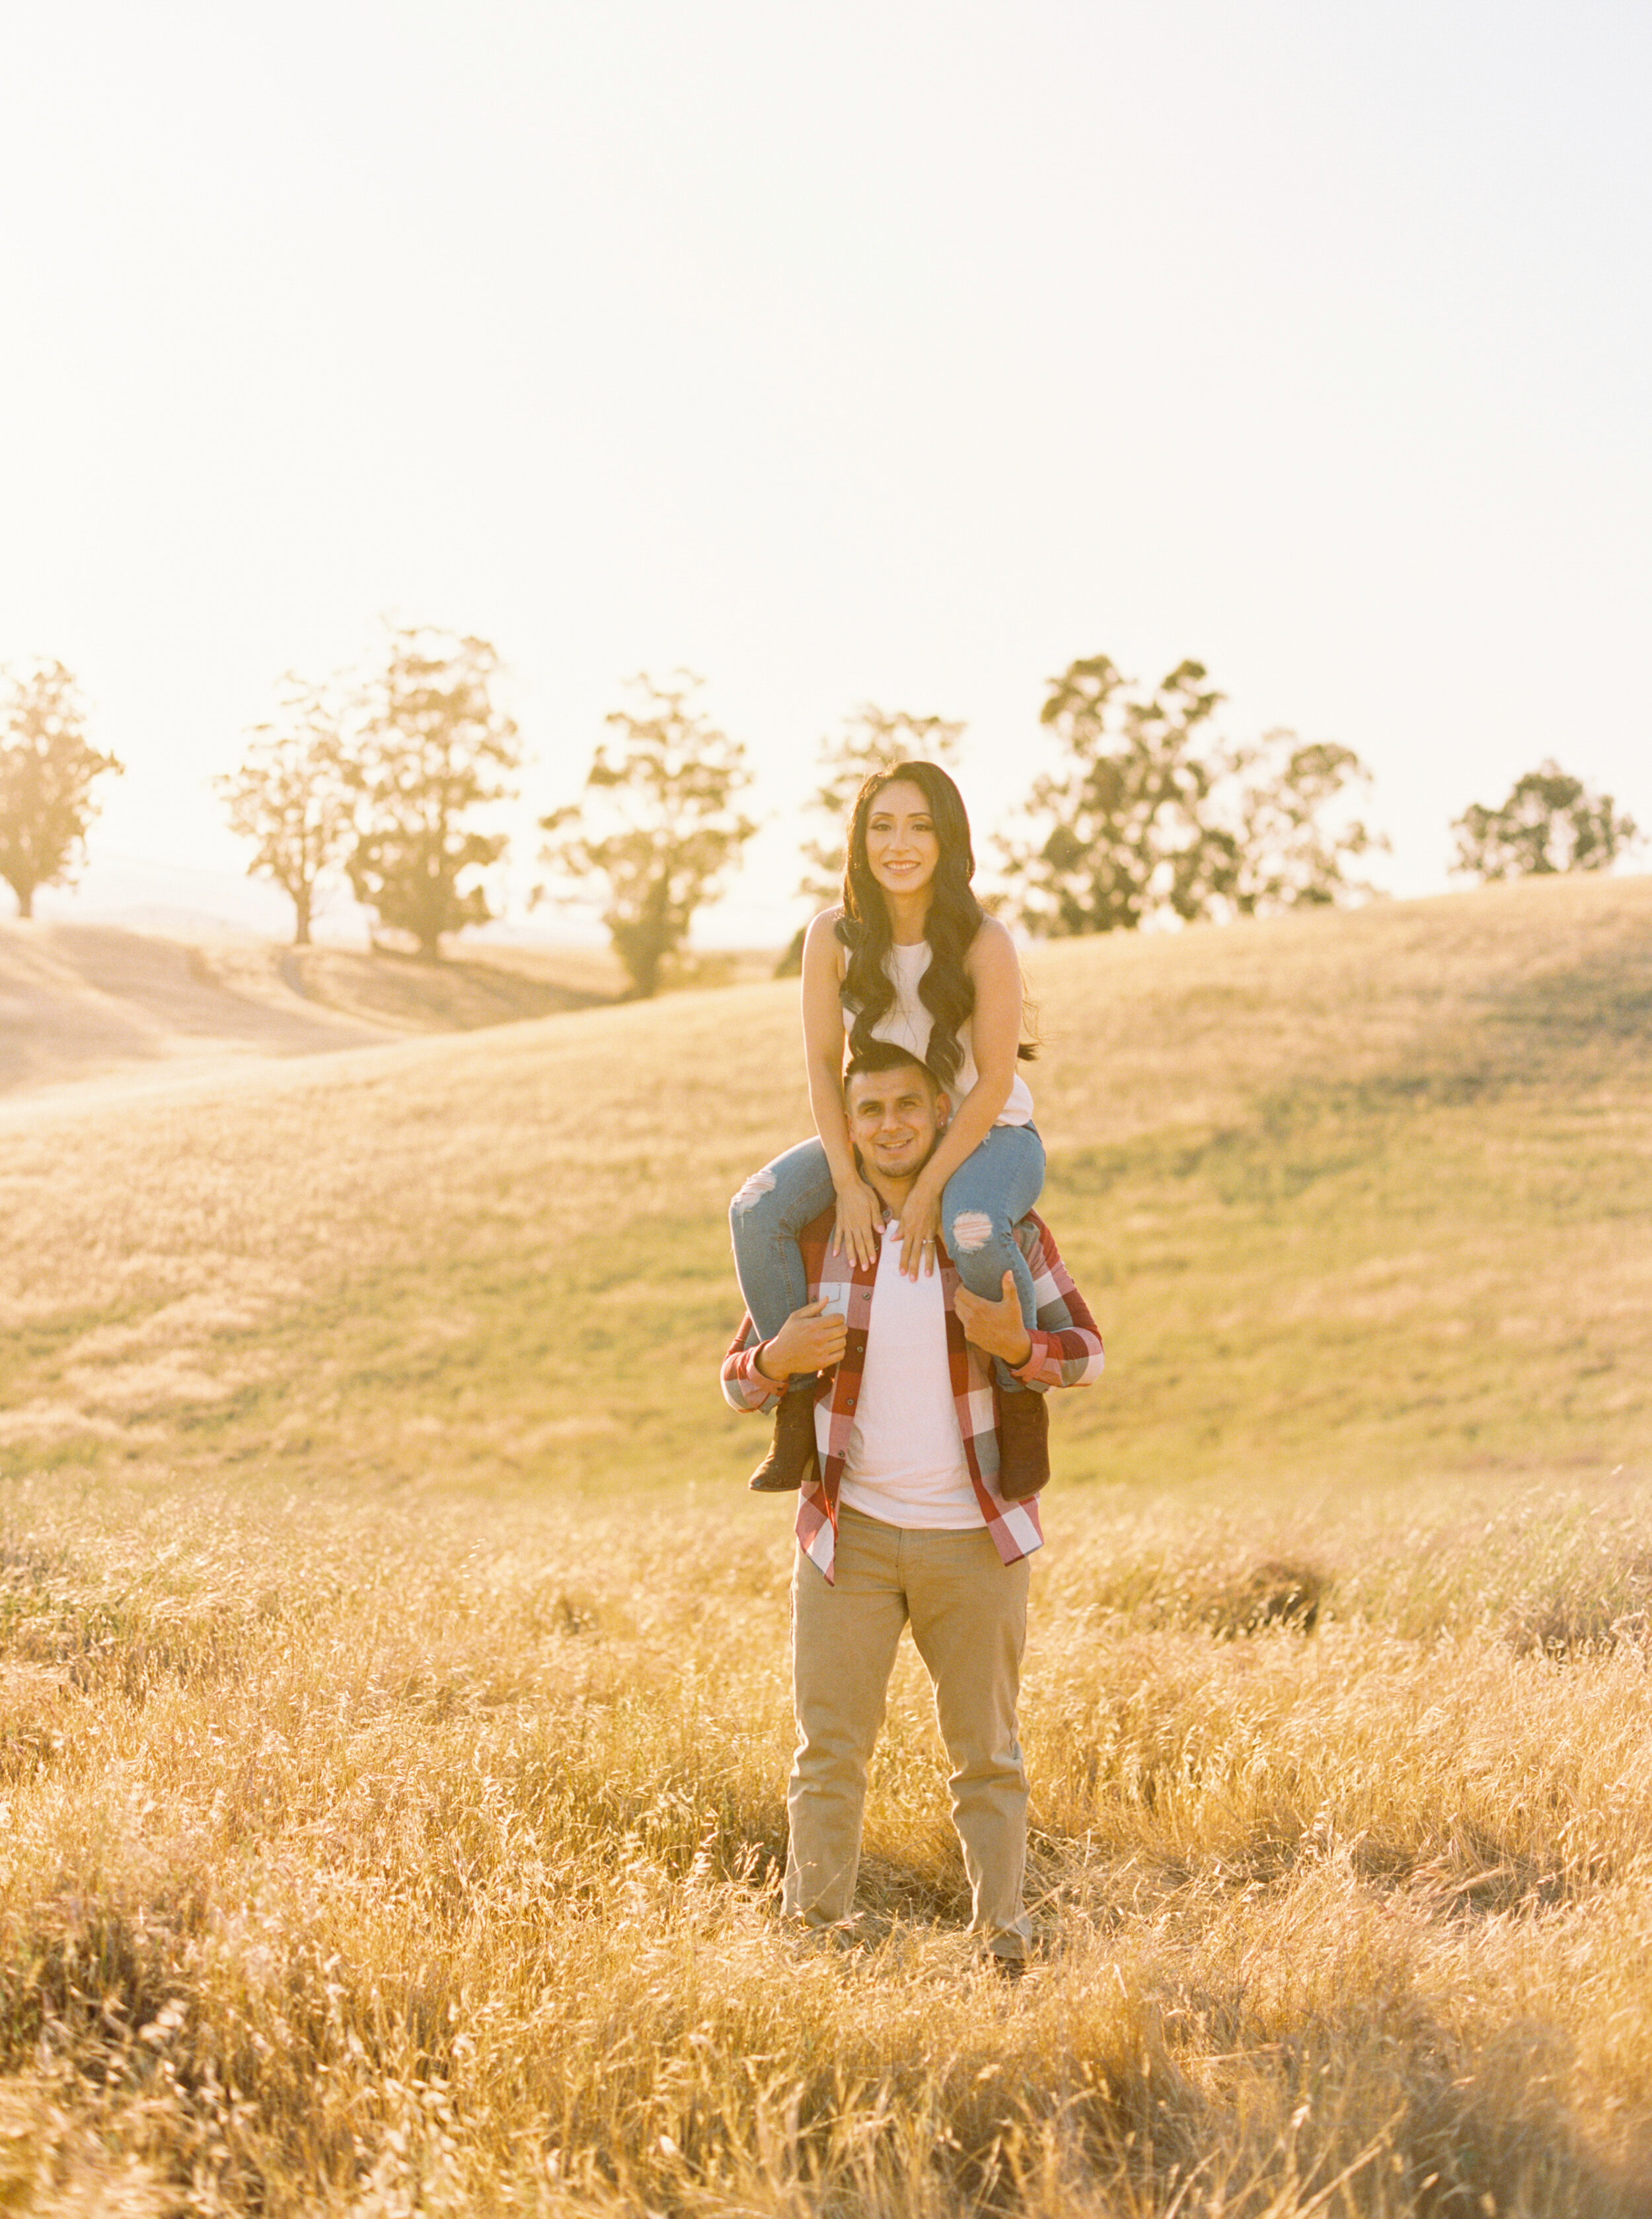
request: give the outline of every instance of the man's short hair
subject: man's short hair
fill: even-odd
[[[932,1098],[944,1090],[941,1080],[923,1060],[899,1043],[877,1038],[852,1056],[844,1071],[842,1084],[846,1102],[851,1082],[858,1076],[879,1073],[906,1067],[915,1068],[922,1073]]]

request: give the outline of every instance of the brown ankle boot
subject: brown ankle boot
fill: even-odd
[[[748,1480],[749,1489],[758,1492],[788,1492],[798,1489],[817,1457],[813,1380],[794,1386],[783,1395],[777,1407],[773,1439],[768,1455]]]
[[[1048,1415],[1045,1395],[1033,1391],[1007,1392],[1000,1389],[996,1395],[1000,1461],[997,1483],[999,1494],[1007,1500],[1019,1501],[1037,1494],[1049,1480]]]

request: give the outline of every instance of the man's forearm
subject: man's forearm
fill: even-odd
[[[737,1413],[748,1414],[763,1409],[782,1391],[779,1385],[755,1370],[753,1363],[754,1348],[752,1341],[742,1334],[726,1353],[721,1370],[720,1382],[726,1403]]]
[[[1017,1368],[1025,1383],[1059,1389],[1089,1384],[1102,1375],[1104,1359],[1101,1334],[1089,1308],[1061,1258],[1047,1227],[1039,1222],[1035,1241],[1021,1243],[1040,1292],[1038,1315],[1031,1332],[1032,1355]]]

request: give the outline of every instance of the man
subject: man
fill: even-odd
[[[723,1365],[724,1394],[737,1411],[764,1409],[793,1374],[817,1372],[817,1460],[805,1476],[797,1515],[792,1612],[794,1696],[799,1737],[788,1788],[789,1839],[784,1911],[811,1928],[838,1926],[852,1917],[867,1773],[902,1627],[907,1621],[934,1684],[938,1721],[951,1766],[950,1799],[972,1893],[972,1924],[997,1967],[1013,1973],[1025,1962],[1031,1932],[1022,1905],[1028,1793],[1015,1712],[1025,1632],[1028,1555],[1043,1542],[1036,1498],[1010,1502],[997,1491],[998,1452],[991,1358],[1002,1358],[1031,1389],[1088,1383],[1102,1368],[1102,1340],[1040,1219],[1030,1214],[1015,1230],[1035,1278],[1037,1326],[1026,1328],[1009,1272],[996,1303],[964,1289],[943,1250],[936,1271],[910,1280],[899,1271],[899,1211],[947,1122],[951,1104],[932,1074],[900,1047],[879,1041],[852,1060],[845,1075],[846,1110],[860,1166],[885,1209],[875,1265],[831,1254],[831,1211],[802,1234],[811,1299],[766,1344],[747,1316]]]

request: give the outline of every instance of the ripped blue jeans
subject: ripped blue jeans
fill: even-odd
[[[943,1191],[941,1235],[963,1284],[983,1300],[1001,1301],[1004,1271],[1013,1272],[1023,1321],[1030,1328],[1037,1321],[1032,1274],[1010,1229],[1034,1206],[1043,1186],[1046,1162],[1042,1143],[1032,1125],[996,1125],[948,1180]],[[791,1314],[808,1302],[807,1277],[798,1240],[803,1228],[835,1203],[835,1190],[823,1146],[815,1138],[786,1152],[747,1181],[730,1203],[730,1226],[737,1277],[747,1308],[762,1339],[773,1338]],[[994,1359],[997,1378],[1003,1391],[1028,1391],[1000,1359]]]

